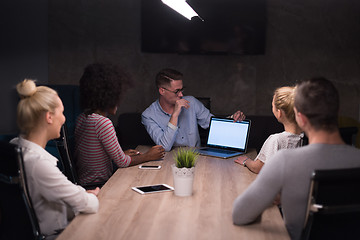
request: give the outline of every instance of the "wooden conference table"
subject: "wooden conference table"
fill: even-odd
[[[278,209],[274,206],[269,208],[263,213],[261,222],[245,226],[235,226],[232,222],[232,205],[235,198],[255,179],[256,175],[252,173],[246,168],[233,162],[235,158],[226,159],[199,156],[195,171],[193,190],[193,195],[189,197],[176,197],[173,192],[165,192],[142,195],[132,190],[130,187],[163,183],[173,186],[173,179],[171,166],[174,162],[173,155],[176,150],[166,153],[164,160],[146,163],[143,165],[162,165],[160,170],[148,170],[140,169],[136,166],[120,169],[115,173],[103,187],[98,196],[100,204],[98,214],[80,214],[74,219],[58,238],[59,240],[82,239],[86,240],[113,239],[152,239],[160,240],[179,239],[183,240],[194,239],[260,239],[273,240],[290,239]],[[255,150],[248,152],[248,156],[254,158],[256,154]],[[148,147],[139,145],[138,150],[145,152]]]

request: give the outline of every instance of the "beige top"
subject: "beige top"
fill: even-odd
[[[287,149],[300,147],[301,143],[302,135],[294,134],[289,132],[283,131],[283,132],[270,135],[266,140],[263,145],[258,155],[255,159],[258,159],[264,163],[268,159],[273,156],[276,152],[282,149]]]

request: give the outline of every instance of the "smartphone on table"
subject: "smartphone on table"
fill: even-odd
[[[174,189],[174,188],[166,184],[158,184],[156,185],[140,186],[136,187],[132,187],[132,191],[133,190],[141,194],[155,193],[158,192],[173,191]]]
[[[159,165],[141,165],[140,164],[139,169],[159,169],[162,167]]]

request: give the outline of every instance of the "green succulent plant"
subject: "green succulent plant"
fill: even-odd
[[[177,152],[174,157],[175,161],[175,166],[179,168],[190,168],[194,167],[199,154],[193,149],[180,148]]]

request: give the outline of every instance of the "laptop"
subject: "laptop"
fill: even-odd
[[[197,150],[201,155],[205,155],[214,157],[225,158],[229,158],[237,156],[246,153],[251,123],[250,119],[236,122],[232,119],[213,116],[210,121],[209,132],[206,147],[200,148]]]

